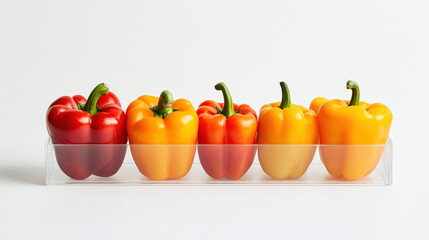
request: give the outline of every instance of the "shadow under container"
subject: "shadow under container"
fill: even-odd
[[[46,145],[46,185],[97,185],[101,184],[120,185],[390,185],[392,181],[392,160],[393,146],[390,138],[385,145],[280,145],[241,145],[237,144],[232,148],[249,151],[250,156],[257,152],[253,162],[249,161],[234,162],[230,165],[223,161],[213,162],[222,166],[221,170],[242,169],[237,176],[243,174],[242,176],[235,180],[224,177],[217,179],[210,177],[206,172],[207,165],[199,154],[195,154],[197,148],[205,151],[208,156],[223,155],[234,157],[238,152],[224,151],[219,150],[232,145],[166,144],[135,144],[81,145],[53,144],[49,141]],[[88,157],[87,150],[93,148],[105,153],[104,159],[109,159],[111,150],[115,149],[124,151],[126,159],[118,171],[109,177],[102,177],[94,174],[83,180],[72,179],[64,173],[64,159],[58,159],[56,152],[60,151],[74,156],[72,163],[84,169],[92,169],[92,165],[75,153]],[[356,180],[347,180],[343,177],[334,177],[329,172],[333,169],[341,169],[344,173],[350,169],[365,172],[364,176]],[[368,158],[373,159],[378,156],[380,161],[363,169],[355,164],[357,162],[368,162]],[[327,160],[326,157],[320,158],[328,153],[338,157]],[[280,173],[275,172],[267,174],[267,165]],[[314,158],[309,157],[318,147],[320,154],[314,154]],[[93,162],[100,162],[99,158]],[[293,152],[295,158],[291,157]]]

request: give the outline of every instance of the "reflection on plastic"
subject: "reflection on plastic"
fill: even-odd
[[[49,141],[46,145],[46,183],[51,184],[223,184],[304,184],[388,185],[392,183],[392,144],[390,140],[384,145],[324,145],[254,144],[250,145],[232,144],[107,144],[82,145],[78,144],[53,144]],[[320,154],[314,155],[318,146]],[[126,153],[129,146],[131,150],[130,155]],[[195,155],[197,147],[199,154]],[[256,150],[258,154],[254,160]]]
[[[320,145],[320,157],[328,172],[333,176],[337,178],[342,178],[350,181],[357,180],[372,173],[377,166],[384,152],[385,145]]]
[[[258,153],[259,159],[260,164],[264,172],[270,176],[275,179],[286,179],[288,178],[293,179],[301,177],[306,171],[312,161],[314,157],[315,152],[317,148],[317,145],[259,145]]]
[[[109,177],[115,174],[120,168],[124,160],[127,147],[126,145],[92,145],[70,144],[66,145],[60,144],[56,144],[54,147],[57,161],[60,168],[67,176],[77,180],[82,180],[87,178],[93,174],[102,177]]]
[[[157,145],[135,144],[131,145],[131,152],[136,165],[141,173],[145,176],[153,180],[158,180],[175,179],[183,177],[188,173],[192,166],[196,150],[196,144],[174,145],[175,144],[167,145]]]
[[[240,178],[248,171],[254,160],[255,155],[256,151],[256,145],[243,145],[239,144],[223,145],[212,145],[209,144],[205,145],[198,145],[198,152],[201,164],[206,173],[213,178],[220,179],[225,177],[232,180],[235,180]]]

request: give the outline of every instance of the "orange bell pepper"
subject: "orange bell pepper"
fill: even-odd
[[[258,153],[260,164],[264,172],[275,179],[294,178],[298,178],[304,174],[312,160],[316,151],[319,134],[317,116],[315,112],[302,106],[292,104],[291,102],[289,90],[285,82],[280,82],[282,90],[282,102],[267,104],[261,108],[259,118],[259,131],[257,141],[259,145]]]
[[[386,106],[380,103],[370,104],[360,102],[360,90],[358,84],[353,81],[347,81],[347,89],[352,89],[352,95],[351,99],[348,103],[342,100],[333,100],[327,101],[319,107],[320,147],[320,152],[322,161],[330,174],[335,177],[347,180],[356,180],[368,175],[375,169],[384,151],[384,144],[386,143],[392,119],[392,113]]]
[[[162,91],[160,98],[146,95],[140,97],[129,105],[127,109],[127,129],[131,146],[131,152],[134,160],[140,172],[144,175],[151,179],[158,180],[181,178],[187,174],[191,168],[196,150],[196,143],[198,131],[198,117],[192,105],[188,100],[184,99],[173,100],[172,94],[168,91]]]

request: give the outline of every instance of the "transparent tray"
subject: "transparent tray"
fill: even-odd
[[[53,185],[211,185],[388,185],[392,184],[392,160],[393,144],[389,138],[385,145],[246,145],[141,145],[123,144],[111,145],[104,144],[96,145],[60,144],[52,144],[49,139],[46,144],[46,185]],[[357,180],[350,181],[331,176],[322,162],[320,155],[321,150],[340,156],[350,157],[352,153],[355,161],[367,161],[364,156],[381,158],[370,174]],[[229,168],[249,168],[247,172],[240,178],[233,180],[226,177],[216,179],[209,176],[205,171],[200,161],[200,153],[205,159],[204,166],[210,170],[211,167],[221,165],[227,172]],[[244,153],[250,156],[255,154],[253,161],[244,160],[232,166],[228,166],[228,162],[216,160],[220,156],[227,157],[231,159],[242,158]],[[286,176],[290,178],[276,179],[265,173],[261,166],[260,156],[265,167],[271,169],[271,173],[276,172],[279,165],[290,170],[274,173],[278,178],[282,178]],[[170,174],[174,177],[187,174],[177,179],[153,180],[140,173],[139,168],[147,175],[153,173],[157,173],[151,177],[165,177]],[[66,175],[63,170],[74,176],[85,178],[84,180],[73,179]],[[94,175],[86,176],[91,173],[107,177],[102,177]],[[137,161],[140,167],[135,166]],[[133,156],[137,159],[135,163]]]

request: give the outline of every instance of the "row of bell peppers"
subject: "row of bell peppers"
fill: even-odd
[[[265,173],[276,179],[297,178],[304,174],[315,154],[316,144],[320,143],[320,155],[325,167],[332,176],[349,180],[356,180],[369,174],[376,168],[385,147],[363,148],[355,148],[359,144],[381,146],[386,143],[392,119],[392,112],[384,105],[379,103],[371,104],[360,101],[360,89],[355,81],[347,81],[347,88],[352,90],[351,101],[333,100],[319,97],[313,100],[309,109],[291,103],[290,92],[285,82],[280,82],[282,93],[282,101],[265,105],[261,108],[258,121],[256,112],[247,104],[235,104],[228,89],[224,83],[215,84],[215,89],[223,92],[224,104],[209,100],[202,102],[196,111],[190,102],[185,99],[174,100],[171,91],[163,91],[159,97],[143,95],[129,105],[125,114],[116,95],[103,83],[96,86],[87,99],[80,95],[60,97],[50,105],[47,114],[47,128],[55,148],[55,152],[58,163],[64,173],[74,179],[85,179],[92,175],[106,177],[114,175],[119,169],[125,157],[126,146],[109,147],[103,144],[126,144],[129,137],[133,158],[140,172],[149,178],[158,180],[181,178],[188,173],[192,165],[198,140],[198,153],[202,166],[208,175],[217,179],[224,178],[239,179],[248,171],[256,153],[255,143],[259,144],[258,158]],[[65,147],[60,144],[71,146],[78,144],[94,144],[84,150],[71,147]],[[287,145],[300,145],[306,147],[283,147]],[[184,144],[173,149],[178,144]]]

